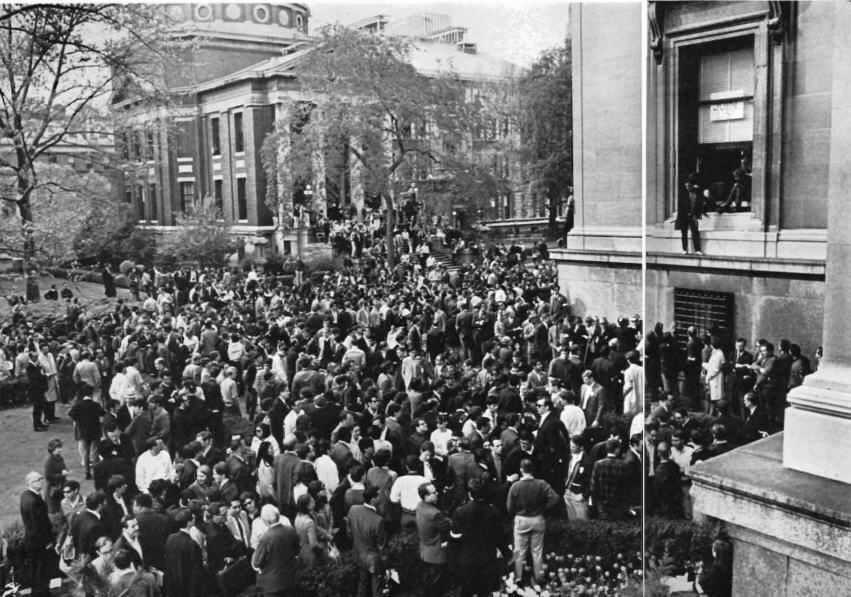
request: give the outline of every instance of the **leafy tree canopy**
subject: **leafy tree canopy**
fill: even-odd
[[[566,196],[568,187],[572,184],[572,108],[571,49],[569,39],[563,47],[551,49],[543,53],[519,82],[521,147],[521,158],[525,166],[527,178],[535,191],[546,195],[550,201],[549,212],[551,225],[555,223],[558,201]]]

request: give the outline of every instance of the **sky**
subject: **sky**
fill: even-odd
[[[331,3],[322,1],[306,3],[311,10],[310,29],[315,32],[323,25],[336,23],[347,25],[364,18],[382,14],[388,15],[393,20],[422,12],[448,13],[452,26],[467,27],[465,41],[476,43],[479,50],[525,67],[531,65],[541,52],[563,44],[568,30],[568,5],[566,1],[550,2],[525,0],[484,2],[422,3],[404,0],[396,3],[367,3],[348,1]]]

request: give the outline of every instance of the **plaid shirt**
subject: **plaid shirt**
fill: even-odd
[[[591,495],[600,512],[610,512],[625,511],[627,504],[629,477],[629,471],[624,462],[620,459],[609,456],[595,463],[591,478]]]

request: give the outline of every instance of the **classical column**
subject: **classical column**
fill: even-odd
[[[832,65],[833,76],[828,197],[828,221],[823,337],[824,356],[817,372],[805,378],[803,385],[789,392],[784,435],[783,463],[785,467],[851,484],[851,399],[851,208],[851,112],[848,108],[848,99],[851,95],[851,70],[846,61],[851,52],[851,3],[838,1],[835,5],[835,17]]]

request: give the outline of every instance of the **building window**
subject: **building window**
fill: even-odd
[[[730,210],[748,211],[750,207],[750,166],[753,149],[755,76],[754,36],[744,36],[705,43],[681,50],[679,75],[680,91],[680,131],[679,144],[681,180],[694,171],[698,176],[698,182],[709,194],[710,205],[724,205],[730,199]],[[735,192],[731,194],[736,180],[740,183]]]
[[[211,118],[211,133],[212,155],[216,156],[221,155],[220,133],[219,120],[218,116]]]
[[[237,178],[237,219],[240,221],[246,221],[248,218],[246,188],[246,178]]]
[[[215,206],[219,211],[223,213],[223,182],[220,178],[214,181],[214,196]]]
[[[179,183],[180,187],[180,191],[181,211],[185,213],[194,200],[195,190],[195,184],[191,181],[184,181]]]
[[[141,185],[137,186],[138,208],[137,213],[139,222],[143,222],[146,220],[147,212],[146,198],[145,196],[144,189]]]
[[[132,152],[131,159],[136,160],[142,160],[142,145],[139,132],[137,131],[130,131],[130,136],[132,144]]]
[[[146,144],[146,159],[149,161],[155,161],[155,136],[153,131],[149,130],[145,132]]]
[[[697,330],[698,336],[707,333],[720,337],[723,346],[730,346],[734,337],[734,294],[681,288],[674,288],[674,314],[675,334],[679,342],[684,346],[687,340],[687,329],[693,325]]]
[[[194,143],[194,136],[193,123],[190,121],[182,121],[177,124],[176,137],[176,141],[177,157],[194,157],[195,152]]]
[[[124,198],[126,204],[128,205],[132,205],[133,199],[133,197],[132,190],[128,188],[129,189],[125,189]]]
[[[151,184],[149,187],[149,196],[150,208],[151,212],[150,221],[154,222],[158,222],[158,208],[157,197],[156,184]]]
[[[237,154],[245,151],[244,145],[243,122],[243,114],[240,112],[234,114],[234,150]]]

